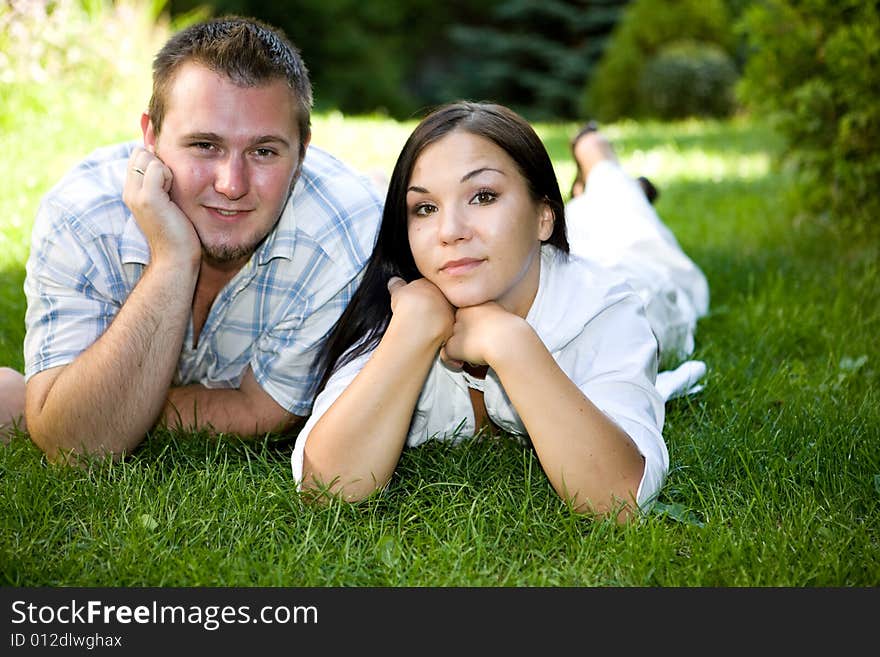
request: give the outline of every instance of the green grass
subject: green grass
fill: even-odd
[[[762,125],[742,119],[723,122],[607,125],[626,169],[651,176],[662,190],[657,209],[710,280],[712,313],[699,323],[696,356],[708,362],[707,388],[697,396],[668,403],[665,431],[672,466],[657,509],[636,525],[622,527],[573,515],[553,493],[533,453],[502,437],[454,446],[432,444],[405,452],[388,493],[357,505],[307,506],[295,493],[289,463],[292,439],[272,435],[257,441],[157,432],[129,460],[79,469],[48,465],[24,434],[0,449],[0,586],[62,586],[876,586],[880,581],[880,435],[878,239],[847,239],[835,217],[802,216],[791,208],[789,178],[770,164],[780,141]],[[26,95],[0,123],[16,128],[0,131],[0,288],[0,363],[20,367],[25,303],[21,291],[31,223],[41,196],[65,169],[94,146],[136,135],[138,107],[80,131],[75,117],[101,115],[102,99],[74,112],[52,112]],[[314,139],[359,167],[389,171],[411,126],[380,118],[326,115],[314,117]],[[541,124],[537,128],[548,145],[565,191],[574,173],[566,144],[577,126]]]

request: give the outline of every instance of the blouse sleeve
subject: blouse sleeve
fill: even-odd
[[[297,437],[291,459],[293,478],[299,491],[301,485],[303,470],[304,449],[310,433],[315,425],[352,382],[369,359],[372,351],[368,351],[337,369],[331,376],[323,390],[317,396],[313,405],[311,414]]]
[[[655,386],[658,364],[657,342],[652,332],[639,296],[622,285],[623,290],[613,295],[608,304],[585,325],[583,331],[565,349],[575,356],[567,358],[572,379],[589,399],[628,434],[645,460],[645,470],[637,492],[637,503],[641,508],[653,502],[662,486],[669,467],[668,452],[662,434],[665,415],[664,403]]]

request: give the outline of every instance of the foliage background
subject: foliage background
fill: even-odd
[[[869,229],[876,236],[880,206],[880,8],[876,2],[803,0],[767,0],[749,5],[737,27],[749,46],[749,55],[740,87],[740,95],[754,111],[768,118],[787,141],[783,158],[789,168],[796,173],[801,207],[823,220],[844,223],[855,239],[865,239],[864,230]]]
[[[443,3],[430,0],[298,0],[280,3],[266,0],[212,0],[214,14],[231,12],[256,16],[283,28],[301,50],[311,69],[319,108],[340,110],[345,113],[382,113],[403,120],[431,105],[457,97],[505,102],[534,118],[576,119],[581,87],[600,56],[604,42],[629,0],[452,0]],[[173,15],[198,7],[203,0],[172,0],[169,6]]]

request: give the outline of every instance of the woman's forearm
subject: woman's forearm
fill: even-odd
[[[387,331],[365,365],[352,382],[315,425],[308,436],[304,451],[302,484],[305,489],[328,487],[348,501],[360,500],[385,486],[390,479],[402,452],[414,410],[426,378],[442,342],[442,338],[423,334],[404,322],[392,320]]]
[[[629,436],[588,399],[559,366],[531,327],[523,321],[516,329],[508,332],[506,346],[491,357],[490,365],[498,376],[507,394],[523,421],[544,470],[557,493],[578,511],[603,515],[611,513],[624,521],[636,507],[635,497],[644,471],[644,459]]]

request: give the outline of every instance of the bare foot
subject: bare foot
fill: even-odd
[[[596,128],[592,130],[583,131],[576,137],[572,144],[572,152],[577,168],[577,175],[572,187],[571,194],[573,198],[583,193],[587,178],[594,165],[603,160],[619,161],[610,143]]]
[[[571,199],[583,193],[591,169],[599,162],[605,160],[619,162],[611,143],[595,128],[590,129],[589,126],[579,133],[572,142],[572,153],[577,166],[577,175],[571,189]],[[640,176],[637,181],[651,205],[655,202],[659,195],[659,191],[647,177]]]

